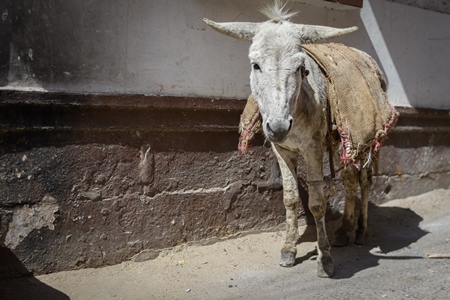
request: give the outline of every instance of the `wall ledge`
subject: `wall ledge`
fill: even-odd
[[[118,143],[137,147],[144,143],[155,145],[155,151],[175,150],[180,151],[214,151],[218,152],[235,151],[238,138],[238,129],[239,119],[245,105],[245,99],[231,99],[120,94],[100,94],[45,92],[28,92],[9,90],[1,90],[0,95],[0,131],[3,141],[0,152],[20,151],[32,147],[55,145],[97,143]],[[426,136],[432,133],[450,134],[450,110],[406,107],[397,107],[400,117],[391,137],[401,133],[418,133],[423,137],[422,142],[416,139],[416,143],[426,143]],[[387,143],[401,143],[405,141],[389,139]],[[262,145],[263,141],[262,135],[254,145]],[[212,138],[216,143],[209,143]]]
[[[312,5],[330,9],[344,10],[348,10],[353,9],[362,8],[363,4],[363,0],[324,0],[320,1],[316,0],[293,0],[293,2]]]

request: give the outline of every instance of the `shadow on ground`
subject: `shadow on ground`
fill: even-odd
[[[395,252],[408,247],[417,241],[428,233],[420,228],[419,225],[423,218],[408,208],[376,206],[370,203],[369,210],[369,238],[367,244],[362,246],[354,244],[354,235],[346,247],[333,247],[331,252],[335,262],[335,274],[331,279],[344,279],[353,277],[357,273],[366,269],[378,266],[380,260],[409,260],[422,259],[422,256],[408,256],[396,255]],[[299,245],[303,242],[312,242],[316,241],[316,231],[315,226],[308,225],[299,240]],[[330,239],[340,224],[340,219],[327,223],[328,234]],[[316,251],[312,251],[296,258],[296,264],[299,264],[307,260],[311,259],[317,254]]]
[[[348,247],[331,249],[335,264],[335,274],[331,281],[316,277],[315,263],[309,261],[315,258],[314,245],[316,238],[315,226],[301,227],[305,230],[300,239],[299,252],[295,267],[286,269],[278,267],[276,261],[278,246],[282,245],[282,236],[275,233],[243,236],[241,240],[233,239],[203,247],[189,247],[182,251],[174,251],[161,256],[154,260],[142,263],[129,263],[91,271],[81,270],[47,277],[45,282],[60,289],[78,299],[110,299],[122,296],[127,299],[147,299],[147,294],[152,294],[154,299],[170,298],[175,299],[276,299],[284,298],[291,299],[317,297],[317,290],[322,287],[321,299],[358,299],[373,299],[377,293],[389,293],[400,297],[400,293],[419,293],[417,299],[427,299],[422,296],[429,292],[430,285],[436,288],[437,300],[443,292],[439,289],[446,284],[446,279],[439,275],[445,267],[430,260],[424,260],[415,253],[425,250],[416,248],[424,236],[430,233],[418,227],[426,228],[422,219],[434,218],[435,214],[427,214],[408,208],[370,205],[369,210],[369,243],[363,246],[355,245],[353,236]],[[33,277],[21,278],[0,282],[0,299],[35,299],[39,295],[38,299],[70,299],[67,295],[47,285]],[[340,223],[339,218],[326,223],[330,239]],[[439,207],[442,202],[431,202],[433,197],[427,196],[428,201],[421,207]],[[340,279],[356,278],[361,289],[354,289],[354,282]],[[434,269],[434,273],[413,273],[417,269]],[[393,262],[412,260],[407,266]],[[423,288],[413,284],[424,280]],[[370,289],[375,283],[381,290]],[[179,267],[180,261],[188,263]],[[405,270],[411,274],[403,277]],[[392,267],[386,264],[391,259]],[[382,264],[383,268],[374,268]],[[1,263],[4,255],[0,255]],[[423,201],[418,198],[417,203]],[[448,226],[443,222],[441,226]]]
[[[34,277],[32,275],[12,252],[12,251],[2,244],[0,244],[0,299],[11,300],[45,299],[52,300],[65,300],[70,299],[67,295],[43,283]]]

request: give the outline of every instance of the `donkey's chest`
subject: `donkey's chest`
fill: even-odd
[[[317,129],[306,128],[301,126],[292,128],[285,141],[277,145],[282,147],[291,151],[297,152],[302,154],[312,147],[317,148],[317,146],[323,146],[325,141],[326,132],[327,131],[321,128]]]

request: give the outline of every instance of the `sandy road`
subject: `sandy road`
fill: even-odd
[[[267,232],[247,235],[206,246],[185,246],[163,252],[154,260],[137,263],[131,261],[110,267],[63,272],[0,283],[0,299],[194,299],[407,299],[450,299],[450,259],[429,259],[426,254],[450,254],[450,190],[438,190],[418,196],[392,201],[382,206],[369,208],[370,222],[370,239],[368,245],[358,246],[352,243],[348,247],[331,249],[337,271],[331,280],[316,277],[315,244],[315,228],[302,226],[302,242],[298,247],[297,264],[291,268],[282,268],[278,266],[279,251],[283,241],[282,231]],[[337,222],[327,224],[331,234]]]

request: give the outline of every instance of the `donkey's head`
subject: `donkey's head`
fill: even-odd
[[[270,141],[277,143],[284,141],[294,122],[293,113],[296,107],[303,77],[306,73],[305,68],[306,53],[302,50],[301,45],[305,43],[311,43],[338,36],[355,31],[356,27],[341,29],[328,27],[297,24],[289,22],[290,17],[296,14],[284,11],[284,4],[277,0],[274,5],[266,7],[262,11],[271,20],[260,23],[241,22],[217,23],[207,19],[203,20],[217,31],[239,39],[244,39],[252,42],[249,52],[251,67],[250,83],[253,96],[257,103],[263,119],[263,129],[265,134]]]

